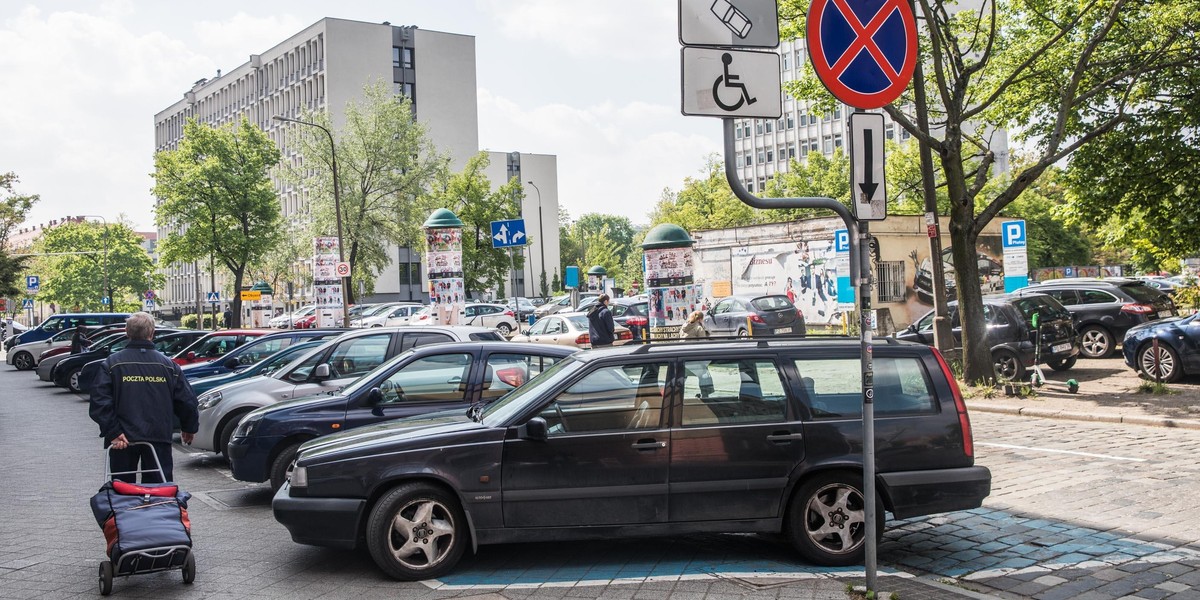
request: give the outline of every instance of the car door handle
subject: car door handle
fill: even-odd
[[[665,448],[668,444],[664,441],[660,441],[649,439],[645,440],[640,440],[632,444],[632,448],[639,450],[655,450]]]
[[[768,435],[767,440],[773,443],[780,444],[786,444],[795,441],[799,441],[803,439],[803,433],[783,432],[777,432]]]

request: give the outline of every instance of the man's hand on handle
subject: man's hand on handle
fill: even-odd
[[[181,435],[181,441],[187,445],[191,445],[194,439],[194,433],[190,433],[182,432]]]
[[[128,447],[129,443],[128,439],[127,439],[123,433],[114,438],[111,444],[111,448],[117,450],[122,450]]]

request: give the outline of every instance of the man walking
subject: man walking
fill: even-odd
[[[146,312],[137,312],[126,320],[126,335],[131,341],[124,349],[113,354],[105,360],[92,386],[89,415],[98,425],[106,446],[110,446],[109,461],[113,473],[139,470],[153,470],[156,464],[145,445],[130,446],[131,442],[150,442],[167,481],[173,480],[172,441],[174,417],[179,417],[183,443],[190,444],[198,427],[197,399],[177,364],[156,350],[152,341],[154,330],[154,319]],[[157,473],[142,473],[144,483],[157,483]],[[136,482],[136,473],[116,476],[131,483]]]
[[[609,298],[608,294],[601,294],[595,303],[587,313],[587,318],[589,325],[589,334],[590,342],[593,348],[612,346],[615,336],[615,324],[611,311],[608,306]]]

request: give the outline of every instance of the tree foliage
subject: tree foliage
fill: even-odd
[[[20,194],[15,191],[15,186],[19,180],[16,174],[12,172],[0,173],[0,238],[0,297],[15,297],[24,292],[24,286],[21,279],[27,265],[27,257],[12,256],[12,249],[9,243],[9,239],[14,229],[24,222],[33,205],[40,199],[36,194]]]
[[[931,123],[921,128],[913,116],[914,99],[911,95],[883,108],[889,116],[939,156],[947,187],[954,265],[960,280],[971,281],[977,276],[976,241],[988,223],[1055,164],[1082,147],[1152,110],[1164,90],[1159,76],[1176,70],[1191,71],[1200,63],[1196,40],[1198,0],[987,0],[973,10],[942,0],[917,0],[918,15],[923,21],[922,57]],[[960,286],[959,299],[963,316],[964,376],[970,382],[992,377],[990,350],[982,343],[985,333],[981,293],[975,286]],[[1002,186],[992,186],[984,195],[996,158],[989,135],[1000,129],[1020,132],[1017,138],[1031,149],[1032,157]],[[783,0],[784,30],[799,31],[807,0]],[[809,80],[793,89],[807,98],[827,98]]]
[[[1026,232],[1028,265],[1030,269],[1050,267],[1092,264],[1092,246],[1089,234],[1077,223],[1070,220],[1066,213],[1068,192],[1063,171],[1057,167],[1051,167],[1002,212],[1002,216],[1026,220]],[[1007,176],[996,179],[991,185],[1008,185]]]
[[[143,238],[124,222],[109,224],[91,222],[65,223],[46,230],[33,245],[37,253],[81,253],[37,257],[36,264],[42,279],[39,300],[80,311],[122,310],[140,310],[142,306],[142,291],[162,286],[162,276],[154,272],[154,264],[142,244]],[[102,302],[104,296],[111,296],[111,306],[105,306]]]
[[[394,95],[390,85],[381,82],[364,86],[362,101],[350,101],[345,108],[345,124],[335,132],[327,113],[306,114],[303,119],[329,129],[333,137],[336,155],[345,257],[353,269],[350,289],[346,291],[346,301],[352,303],[360,282],[368,294],[372,293],[376,276],[393,261],[389,246],[420,247],[422,239],[421,226],[431,209],[430,200],[434,184],[444,175],[448,160],[436,150],[424,125],[413,117],[411,101],[407,97]],[[317,127],[292,124],[301,158],[289,171],[288,178],[309,191],[315,235],[333,235],[337,232],[333,177],[333,155],[330,150],[330,136]]]
[[[572,265],[579,266],[584,273],[593,266],[600,265],[605,267],[611,277],[618,278],[623,270],[622,266],[635,251],[640,258],[640,249],[633,243],[637,233],[631,221],[627,217],[597,213],[587,213],[572,222],[565,211],[560,211],[560,221],[565,218],[567,222],[560,225],[560,251],[561,263],[563,267]]]
[[[469,159],[462,172],[444,177],[433,197],[434,207],[448,208],[463,222],[463,240],[462,245],[465,288],[468,294],[480,294],[493,287],[501,289],[510,280],[514,259],[517,271],[523,268],[524,259],[518,248],[512,261],[508,250],[493,248],[491,237],[491,222],[508,219],[519,213],[524,192],[520,180],[513,178],[493,192],[491,182],[484,173],[490,163],[487,152],[480,152]]]
[[[212,260],[233,274],[235,290],[240,290],[248,266],[262,259],[278,242],[280,231],[280,206],[268,173],[279,161],[280,154],[274,142],[260,129],[244,118],[239,123],[217,128],[190,120],[185,124],[183,137],[177,149],[161,151],[155,154],[154,193],[161,201],[156,208],[156,224],[167,229],[166,237],[160,241],[159,250],[164,263]],[[233,315],[241,315],[241,300],[237,294],[231,294]]]
[[[759,222],[760,217],[756,211],[735,197],[724,174],[724,168],[717,156],[709,156],[700,177],[686,177],[678,193],[667,188],[651,213],[651,226],[666,223],[677,224],[690,232],[695,231],[742,226]]]

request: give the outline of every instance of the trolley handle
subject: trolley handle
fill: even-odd
[[[138,445],[148,447],[155,463],[155,469],[137,469],[130,471],[113,472],[111,468],[111,458],[110,453],[112,449],[111,444],[105,448],[105,478],[111,481],[114,475],[140,475],[152,473],[157,473],[160,481],[166,482],[167,480],[157,453],[151,443],[138,441],[140,442],[129,442],[127,448]]]

